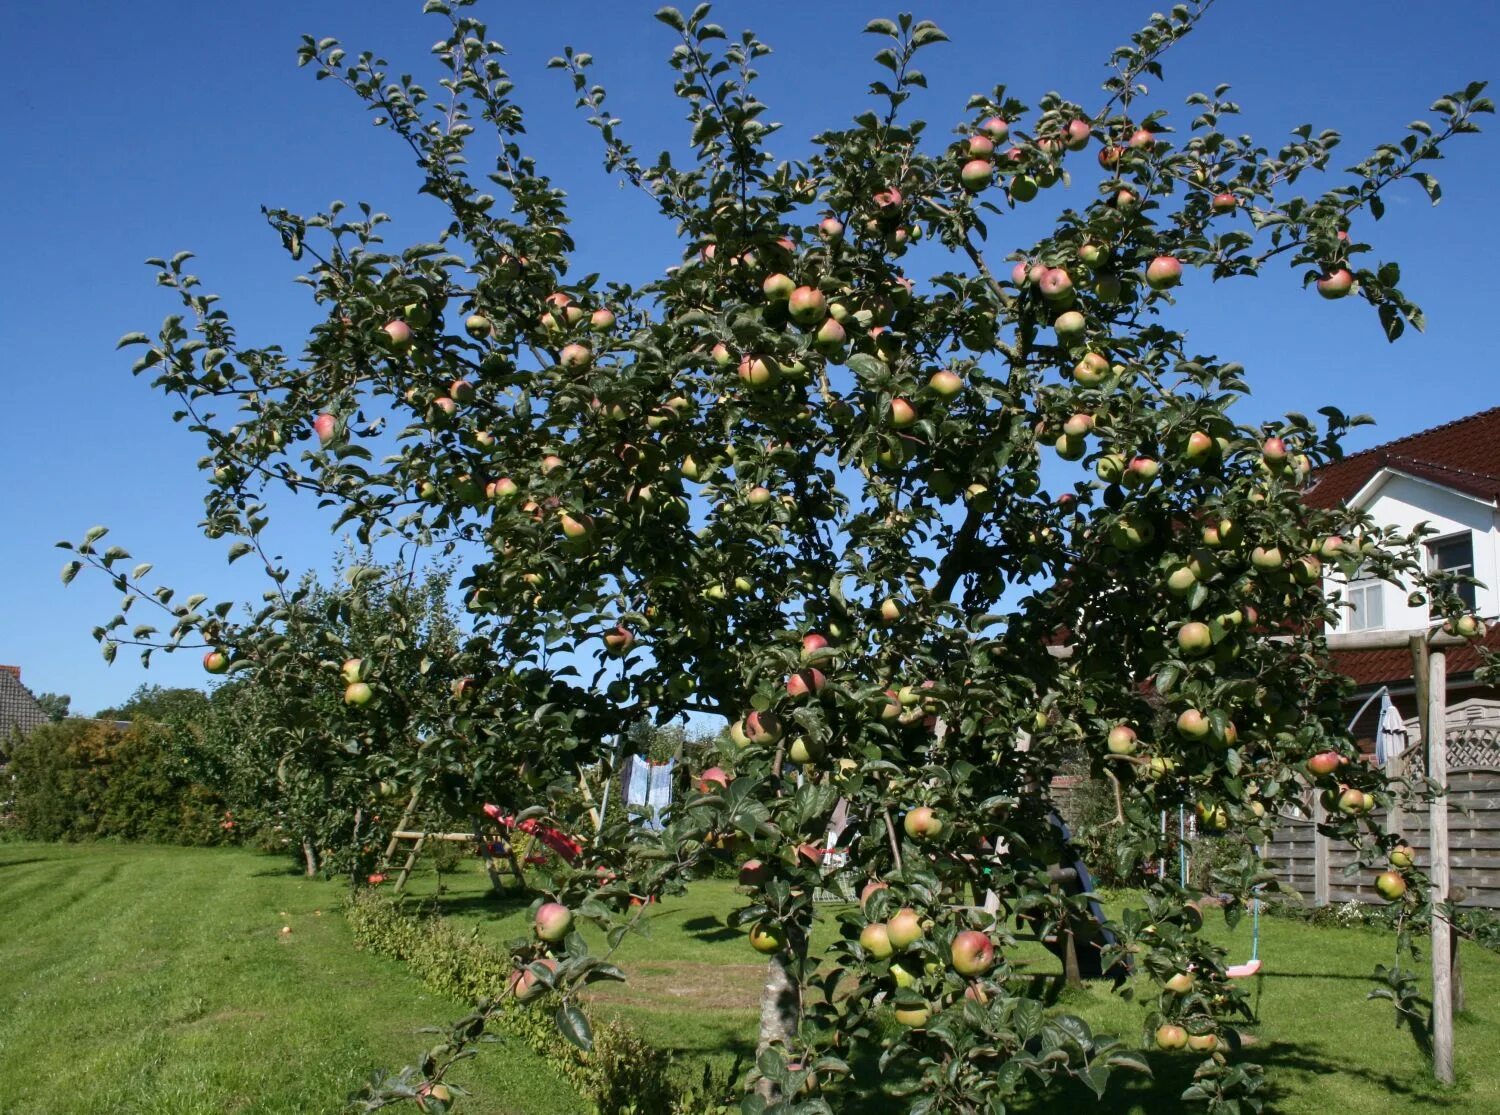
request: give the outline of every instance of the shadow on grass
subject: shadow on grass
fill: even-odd
[[[738,940],[742,935],[742,931],[731,928],[712,916],[705,915],[687,920],[681,923],[681,928],[696,939],[707,941],[715,941]]]
[[[29,858],[13,859],[9,860],[5,859],[0,859],[0,868],[11,867],[42,863],[50,863],[55,861],[47,857],[31,857]]]

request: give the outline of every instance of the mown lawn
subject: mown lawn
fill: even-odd
[[[425,1042],[415,1029],[458,1016],[464,1005],[424,991],[399,964],[355,950],[337,908],[340,886],[299,879],[279,859],[238,851],[104,846],[70,847],[0,844],[0,1114],[334,1112],[371,1067],[408,1064]],[[1388,1004],[1365,1001],[1369,971],[1389,958],[1389,938],[1369,930],[1316,930],[1294,921],[1263,921],[1264,976],[1252,985],[1261,1020],[1243,1029],[1257,1040],[1249,1054],[1268,1068],[1270,1111],[1329,1114],[1428,1110],[1480,1114],[1500,1109],[1500,958],[1468,948],[1464,958],[1469,1010],[1458,1020],[1458,1087],[1436,1090],[1410,1034],[1394,1029]],[[620,951],[632,982],[600,992],[597,1009],[619,1014],[690,1067],[710,1057],[725,1065],[752,1047],[763,964],[722,918],[738,899],[730,883],[706,882],[651,912],[649,937],[629,939]],[[584,1111],[578,1098],[530,1052],[509,1043],[487,1047],[456,1079],[475,1090],[459,1112],[566,1115]],[[1153,1053],[1154,1081],[1117,1076],[1103,1105],[1080,1093],[1056,1094],[1032,1111],[1172,1112],[1197,1059]],[[493,899],[478,865],[468,863],[448,878],[443,903],[451,918],[497,943],[526,931],[524,899]],[[1146,1007],[1097,988],[1061,995],[1055,1007],[1083,1015],[1097,1030],[1137,1037]],[[1219,928],[1235,957],[1248,953],[1247,926],[1231,934]],[[1052,973],[1056,962],[1039,950],[1023,954],[1037,974]],[[413,890],[430,895],[435,879],[419,874]]]
[[[1462,956],[1468,1006],[1456,1024],[1457,1086],[1446,1090],[1431,1083],[1428,1063],[1407,1029],[1397,1030],[1389,1003],[1365,999],[1374,966],[1393,959],[1393,937],[1371,929],[1316,929],[1298,921],[1267,917],[1261,921],[1263,975],[1249,982],[1259,1021],[1239,1027],[1256,1043],[1245,1055],[1266,1066],[1268,1110],[1323,1115],[1428,1110],[1489,1115],[1500,1110],[1500,957],[1469,946]],[[631,983],[606,986],[597,996],[598,1007],[627,1019],[644,1034],[690,1063],[707,1056],[725,1063],[753,1047],[764,964],[747,946],[743,931],[726,928],[723,918],[740,900],[729,882],[697,882],[685,897],[664,902],[649,918],[650,937],[628,938],[619,955]],[[1067,1112],[1082,1109],[1143,1114],[1174,1110],[1199,1058],[1152,1052],[1153,1080],[1117,1074],[1104,1104],[1083,1090],[1053,1096],[1028,1111]],[[484,937],[498,944],[527,931],[524,901],[492,898],[479,868],[467,866],[447,879],[443,905],[454,922],[479,926]],[[1060,991],[1054,1008],[1083,1016],[1095,1030],[1138,1042],[1151,991],[1138,984],[1142,999],[1127,1000],[1100,984],[1079,992]],[[1249,919],[1232,933],[1215,914],[1209,924],[1235,961],[1249,958]],[[1020,953],[1029,971],[1049,975],[1059,968],[1052,956],[1033,944]],[[431,874],[414,878],[414,892],[432,894]]]
[[[397,963],[355,950],[338,908],[339,886],[295,877],[281,859],[235,850],[0,844],[0,1112],[4,1115],[263,1115],[338,1111],[372,1068],[408,1065],[433,1040],[416,1029],[462,1016],[466,1005],[429,993]],[[453,1077],[477,1093],[461,1110],[513,1115],[584,1112],[577,1095],[526,1049],[492,1046]]]

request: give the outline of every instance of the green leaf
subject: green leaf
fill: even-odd
[[[584,1052],[590,1052],[593,1047],[591,1027],[585,1015],[576,1007],[568,1003],[561,1004],[554,1016],[554,1021],[564,1038]]]
[[[132,332],[124,335],[119,339],[116,345],[116,350],[131,345],[149,343],[149,339],[146,334],[139,332]]]
[[[897,38],[899,34],[896,24],[887,19],[878,18],[870,21],[864,29],[864,33],[882,34]]]
[[[82,567],[83,563],[77,560],[66,563],[63,568],[61,576],[62,581],[65,585],[71,583]]]
[[[233,543],[228,552],[228,562],[232,563],[246,554],[251,552],[254,548],[252,544],[244,541]]]

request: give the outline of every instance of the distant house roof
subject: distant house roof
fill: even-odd
[[[48,722],[50,718],[20,681],[20,667],[0,666],[0,743],[9,738],[14,730],[19,730],[22,734]]]
[[[1500,407],[1496,407],[1344,457],[1317,470],[1304,496],[1307,502],[1317,507],[1333,507],[1352,499],[1382,468],[1402,472],[1489,502],[1500,502]]]

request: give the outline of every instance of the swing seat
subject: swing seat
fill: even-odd
[[[1246,963],[1232,966],[1226,969],[1226,973],[1230,979],[1243,979],[1256,975],[1262,967],[1262,962],[1258,959],[1254,959]]]

